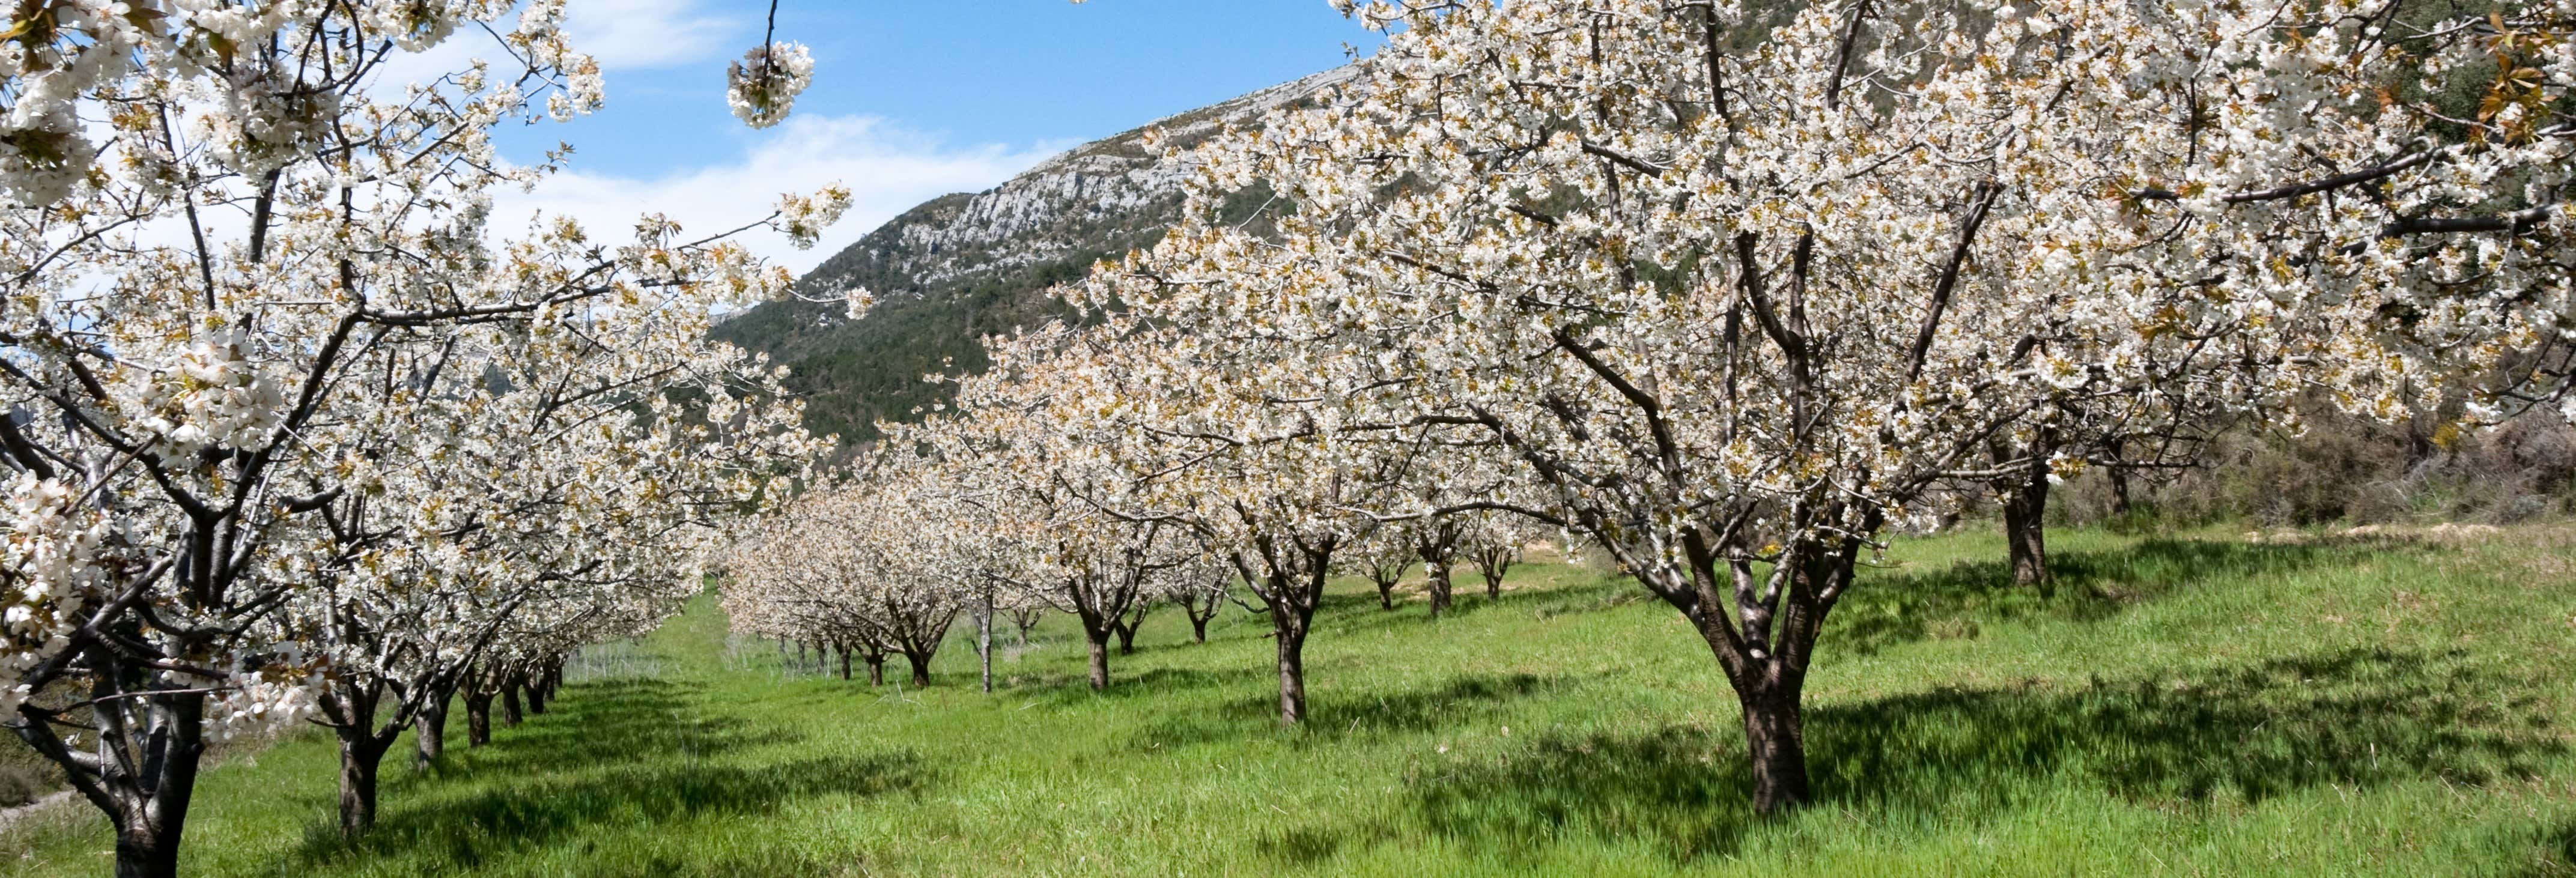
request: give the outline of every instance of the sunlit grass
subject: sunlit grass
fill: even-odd
[[[643,643],[595,653],[556,709],[427,775],[390,770],[380,827],[354,848],[332,832],[333,752],[310,734],[210,772],[187,837],[190,874],[518,875],[1508,873],[2576,874],[2576,659],[2576,527],[2521,527],[2477,541],[2318,538],[2252,544],[2229,532],[2140,539],[2087,531],[2054,536],[2061,582],[2052,599],[2001,585],[2000,540],[1974,534],[1903,543],[1836,614],[1809,691],[1809,745],[1819,804],[1781,821],[1747,813],[1734,704],[1707,651],[1671,612],[1632,586],[1579,566],[1525,566],[1500,602],[1463,589],[1456,614],[1430,623],[1418,598],[1388,614],[1362,584],[1338,588],[1308,647],[1313,721],[1293,732],[1275,728],[1267,625],[1231,610],[1197,646],[1176,611],[1150,621],[1136,656],[1115,657],[1109,694],[1084,687],[1081,641],[1059,620],[1021,649],[1002,625],[1001,692],[977,693],[967,627],[939,662],[939,686],[878,688],[784,670],[772,645],[734,640],[706,604]],[[108,837],[92,813],[58,808],[0,836],[9,875],[103,872]]]

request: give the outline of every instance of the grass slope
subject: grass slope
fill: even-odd
[[[1468,591],[1456,616],[1430,624],[1418,600],[1386,614],[1357,585],[1338,589],[1308,649],[1314,719],[1304,730],[1274,729],[1268,643],[1257,620],[1229,612],[1206,645],[1191,645],[1177,613],[1154,619],[1104,696],[1083,688],[1080,642],[1059,621],[999,663],[1008,688],[982,696],[963,644],[941,656],[939,686],[919,691],[784,674],[771,646],[730,642],[713,606],[700,607],[641,644],[590,657],[593,675],[544,715],[428,775],[389,769],[381,826],[354,849],[331,834],[333,758],[327,739],[305,735],[208,773],[188,835],[186,872],[204,875],[504,875],[1506,873],[2576,874],[2576,694],[2568,682],[2576,668],[2576,527],[2523,527],[2477,542],[2315,539],[2293,544],[2072,533],[2057,536],[2062,585],[2053,601],[2000,587],[1999,541],[1975,535],[1910,542],[1837,612],[1809,693],[1809,748],[1820,803],[1786,820],[1747,814],[1735,709],[1711,659],[1674,615],[1630,586],[1578,566],[1529,566],[1499,602]],[[59,808],[0,835],[1,874],[103,872],[109,838],[86,808]]]

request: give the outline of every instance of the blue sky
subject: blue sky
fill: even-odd
[[[800,271],[904,209],[945,192],[981,190],[1068,146],[1341,64],[1347,44],[1374,45],[1371,35],[1318,0],[815,0],[780,0],[778,38],[809,44],[817,61],[814,81],[785,125],[755,132],[733,120],[723,102],[723,67],[759,42],[766,0],[569,0],[569,30],[606,71],[608,107],[590,118],[510,132],[504,150],[523,160],[562,140],[576,146],[572,171],[502,209],[571,213],[596,230],[627,227],[645,209],[668,213],[691,227],[705,228],[759,214],[781,192],[841,180],[858,192],[858,204],[837,230],[811,252],[793,252],[774,239],[752,237],[751,244]],[[482,50],[462,36],[439,54]]]

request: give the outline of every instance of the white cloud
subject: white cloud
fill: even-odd
[[[648,213],[667,214],[693,233],[731,229],[767,216],[782,193],[812,191],[837,180],[852,189],[853,207],[811,250],[795,251],[782,235],[763,229],[738,239],[758,253],[801,274],[899,213],[941,194],[987,190],[1052,154],[1056,148],[1013,149],[997,145],[956,147],[876,118],[804,115],[759,135],[751,148],[734,160],[643,179],[569,171],[550,178],[531,193],[506,192],[496,196],[493,230],[498,237],[516,237],[536,213],[573,216],[595,239],[629,241],[636,219]]]
[[[593,57],[604,71],[662,68],[702,63],[710,65],[710,77],[721,73],[719,60],[730,53],[750,49],[758,40],[756,32],[746,35],[752,23],[710,14],[702,8],[707,0],[568,0],[564,23],[572,47]],[[474,57],[492,61],[496,69],[507,68],[512,53],[492,35],[513,30],[518,17],[514,11],[492,23],[490,31],[467,25],[423,52],[396,51],[387,56],[375,74],[373,86],[387,95],[399,95],[404,84],[429,81],[464,68]],[[743,45],[727,49],[729,41],[740,41]]]
[[[758,37],[741,33],[756,23],[739,21],[705,13],[702,0],[572,0],[566,7],[565,27],[577,49],[592,55],[605,70],[665,67],[711,60],[726,54],[726,42],[738,38],[745,44],[731,50],[751,49]]]

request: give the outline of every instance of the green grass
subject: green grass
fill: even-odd
[[[1197,646],[1176,611],[1153,619],[1107,695],[1084,688],[1081,643],[1059,619],[997,665],[1006,687],[989,697],[974,690],[972,651],[952,646],[928,691],[783,674],[769,645],[731,643],[713,606],[700,606],[642,644],[602,652],[554,710],[427,775],[389,769],[380,827],[354,848],[332,834],[333,755],[326,739],[302,735],[209,772],[189,832],[185,870],[200,875],[1324,874],[1782,874],[2576,874],[2576,527],[2551,524],[2461,544],[2396,540],[2248,544],[2224,533],[2145,539],[2082,531],[2054,537],[2061,584],[2052,600],[2001,586],[2000,540],[1974,534],[1907,543],[1836,613],[1809,691],[1808,738],[1818,804],[1784,820],[1748,814],[1735,706],[1710,656],[1673,613],[1631,586],[1582,567],[1527,565],[1497,603],[1467,589],[1454,616],[1431,624],[1419,599],[1386,614],[1362,584],[1339,586],[1308,647],[1313,719],[1303,730],[1275,729],[1267,627],[1234,610]],[[78,806],[42,814],[1,837],[0,874],[101,873],[108,839],[96,817]]]

